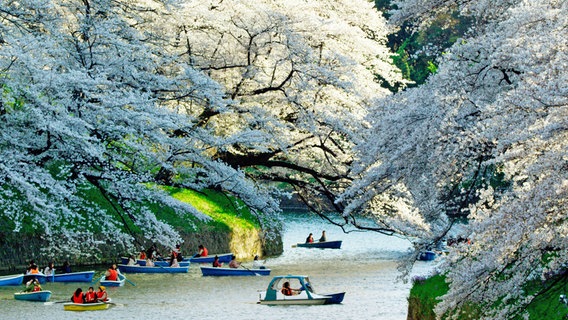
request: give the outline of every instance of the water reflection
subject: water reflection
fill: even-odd
[[[272,275],[289,274],[309,275],[317,290],[323,292],[347,291],[345,298],[341,305],[307,306],[274,306],[258,305],[258,291],[266,288],[271,277],[254,276],[246,277],[202,277],[198,265],[192,265],[188,274],[135,274],[127,276],[136,286],[128,284],[121,288],[107,288],[116,305],[107,310],[78,313],[64,311],[61,304],[48,305],[13,300],[14,288],[0,287],[0,303],[3,319],[97,319],[102,317],[113,319],[151,318],[184,319],[192,317],[199,319],[277,319],[286,318],[309,319],[385,319],[406,320],[407,298],[410,285],[398,281],[397,262],[406,253],[410,243],[402,239],[371,233],[356,232],[344,234],[341,229],[327,224],[319,218],[296,214],[287,217],[286,228],[284,235],[284,252],[281,256],[267,259],[266,264],[272,271]],[[303,241],[311,231],[318,238],[322,230],[326,230],[328,240],[344,240],[340,250],[292,248],[293,244]],[[75,289],[80,286],[86,289],[90,284],[74,284],[48,283],[43,288],[53,292],[51,301],[68,300]],[[416,267],[417,273],[426,273],[432,264],[420,262]]]

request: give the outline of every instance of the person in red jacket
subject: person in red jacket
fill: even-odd
[[[104,286],[99,286],[99,289],[96,294],[97,296],[97,300],[100,301],[104,302],[108,300],[108,295],[106,291],[106,287]]]
[[[194,257],[204,257],[208,256],[208,252],[207,248],[205,248],[201,243],[198,247],[199,250],[196,256]]]
[[[87,303],[93,303],[97,302],[97,296],[95,292],[93,287],[89,287],[88,291],[86,292],[84,296],[86,304]]]
[[[114,264],[106,271],[105,276],[106,280],[113,281],[117,281],[118,279],[118,272],[116,264]]]
[[[84,295],[81,288],[77,288],[75,292],[71,298],[71,302],[80,304],[84,303]]]

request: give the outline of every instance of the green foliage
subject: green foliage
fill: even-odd
[[[523,289],[529,294],[533,294],[536,296],[526,309],[532,319],[563,320],[568,313],[568,306],[559,302],[559,295],[568,293],[568,274],[566,273],[551,278],[544,282],[537,280],[531,282]],[[415,281],[411,289],[409,299],[409,319],[419,319],[423,320],[436,319],[433,309],[439,301],[438,299],[448,291],[449,287],[443,275],[437,275],[426,279]],[[480,316],[480,310],[479,306],[472,303],[466,303],[459,311],[458,319],[462,320],[471,319],[478,319]],[[520,314],[512,319],[519,320],[524,319]],[[443,320],[448,317],[442,317]]]

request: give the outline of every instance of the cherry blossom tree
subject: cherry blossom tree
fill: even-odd
[[[349,181],[353,144],[365,139],[366,111],[376,98],[388,95],[375,76],[380,73],[382,81],[398,81],[399,73],[389,63],[389,53],[385,46],[386,23],[367,1],[252,1],[92,0],[3,1],[0,6],[0,78],[2,82],[0,170],[2,215],[17,231],[31,226],[51,242],[50,252],[83,253],[77,242],[90,246],[106,241],[130,246],[137,240],[128,224],[144,230],[144,238],[170,246],[180,238],[173,227],[162,222],[143,204],[154,203],[178,209],[178,214],[208,219],[190,206],[173,200],[158,189],[161,184],[196,189],[217,188],[244,201],[255,213],[263,227],[275,226],[278,213],[277,190],[265,181],[290,183],[317,210],[316,199],[324,199],[329,205]],[[99,194],[114,210],[111,214],[84,195]]]
[[[392,22],[398,23],[408,18],[426,22],[436,12],[459,9],[463,14],[472,16],[477,23],[468,37],[456,42],[440,60],[438,73],[430,77],[426,84],[403,92],[378,104],[371,117],[373,127],[370,141],[359,146],[359,156],[353,171],[361,176],[339,200],[346,204],[345,214],[364,212],[375,216],[377,221],[415,239],[418,251],[444,237],[456,221],[449,194],[465,194],[468,201],[459,203],[457,212],[467,216],[468,224],[463,227],[463,233],[472,243],[453,247],[442,268],[450,284],[450,290],[437,307],[436,313],[457,316],[460,308],[469,303],[478,304],[482,318],[503,319],[525,314],[527,305],[547,288],[531,292],[526,291],[526,284],[566,272],[568,252],[567,232],[568,154],[568,111],[567,66],[568,41],[566,36],[568,5],[566,1],[409,1],[395,1],[399,10],[393,13]]]

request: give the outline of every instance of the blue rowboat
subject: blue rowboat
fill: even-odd
[[[46,275],[42,273],[37,273],[39,274],[27,274],[23,276],[23,280],[22,283],[25,284],[31,280],[35,279],[33,278],[37,279],[40,284],[44,284],[47,282],[47,278],[52,276],[46,276]]]
[[[309,243],[299,243],[296,245],[297,247],[310,248],[331,249],[340,249],[342,242],[341,240],[336,240],[334,241],[315,242]]]
[[[223,263],[227,263],[231,261],[232,259],[233,253],[225,253],[221,254],[217,254],[209,255],[205,257],[193,257],[189,258],[190,263],[212,263],[214,260],[215,256],[218,256],[219,260],[219,262]],[[184,261],[188,260],[188,259],[184,259]]]
[[[125,276],[119,273],[118,276],[118,280],[106,280],[106,276],[103,276],[100,281],[100,285],[108,287],[120,287],[124,286],[126,278]]]
[[[16,275],[0,276],[0,286],[18,286],[22,284],[23,282],[24,275],[23,274],[20,274]]]
[[[51,291],[43,290],[44,291],[28,292],[22,292],[14,293],[14,297],[16,300],[35,301],[45,302],[49,300],[51,296]]]
[[[187,273],[189,269],[189,266],[181,267],[165,267],[157,266],[151,267],[147,266],[127,265],[119,264],[118,269],[123,273]]]
[[[164,261],[154,261],[154,265],[157,266],[165,267],[169,267],[170,265],[169,261],[162,260]],[[190,265],[190,261],[186,261],[188,260],[179,262],[180,267],[189,267]]]
[[[418,260],[425,261],[430,261],[435,260],[435,259],[437,255],[434,251],[422,251],[418,257]]]
[[[201,266],[202,276],[266,276],[270,275],[271,269],[255,269],[233,268],[206,267]]]
[[[52,282],[92,282],[92,281],[95,271],[85,271],[83,272],[76,272],[59,274],[55,274],[50,276],[46,276],[47,281]]]

